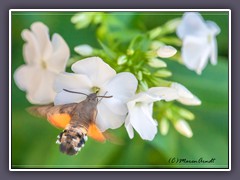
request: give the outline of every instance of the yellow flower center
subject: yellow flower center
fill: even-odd
[[[43,69],[47,69],[47,65],[45,61],[43,59],[41,62],[41,66]]]
[[[92,92],[97,93],[100,91],[100,88],[95,86],[93,87],[92,88]]]

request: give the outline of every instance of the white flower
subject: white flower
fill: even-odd
[[[174,56],[175,55],[177,51],[174,47],[170,46],[161,46],[157,51],[157,55],[160,57],[164,58],[168,58]]]
[[[153,119],[152,114],[153,102],[161,99],[155,98],[147,93],[143,92],[134,96],[127,104],[128,109],[129,111],[127,117],[125,121],[125,127],[127,131],[129,136],[132,139],[134,137],[134,133],[133,128],[138,132],[142,139],[147,140],[153,140],[157,132],[157,122]]]
[[[78,53],[79,55],[86,56],[90,56],[93,52],[93,48],[90,46],[86,44],[81,45],[77,46],[74,48],[74,51]]]
[[[62,37],[58,34],[53,34],[52,41],[50,41],[49,36],[48,27],[40,22],[36,22],[31,25],[31,30],[24,29],[22,33],[22,37],[26,42],[23,47],[23,53],[24,59],[26,64],[21,66],[15,71],[14,76],[15,81],[17,85],[21,90],[26,91],[27,95],[26,96],[29,102],[33,104],[45,104],[53,102],[54,98],[56,94],[53,88],[53,83],[56,76],[59,72],[65,71],[65,67],[69,56],[69,49],[66,43]]]
[[[129,111],[125,121],[125,126],[127,131],[130,138],[134,138],[134,133],[133,129],[135,129],[141,137],[142,139],[147,140],[153,140],[157,132],[157,122],[152,118],[153,109],[153,102],[163,100],[168,101],[177,100],[182,103],[188,105],[198,105],[202,102],[182,85],[177,83],[172,83],[172,87],[154,87],[149,89],[145,92],[141,92],[130,99],[127,103],[128,111]],[[190,133],[188,133],[188,138]]]
[[[72,71],[75,73],[64,73],[60,74],[56,80],[55,85],[56,90],[58,93],[54,101],[55,105],[66,104],[74,102],[78,103],[85,99],[86,96],[79,94],[70,93],[63,90],[64,89],[90,94],[94,92],[94,89],[99,89],[98,95],[104,95],[107,91],[107,95],[114,96],[111,98],[103,98],[97,107],[98,111],[96,123],[102,132],[109,128],[114,129],[120,127],[124,122],[127,112],[126,102],[130,97],[134,95],[137,87],[137,81],[134,75],[130,73],[126,72],[116,74],[115,70],[113,69],[101,59],[98,57],[92,57],[81,60],[77,62],[72,65]]]
[[[178,26],[177,30],[177,34],[179,38],[183,40],[182,53],[183,62],[189,69],[194,70],[200,75],[202,71],[206,66],[210,57],[210,60],[213,65],[217,64],[217,46],[216,35],[220,33],[220,29],[217,25],[217,24],[211,21],[207,21],[205,22],[199,13],[189,12],[184,14],[181,24]]]

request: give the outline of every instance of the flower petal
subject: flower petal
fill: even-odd
[[[26,42],[23,47],[23,54],[25,62],[30,65],[39,64],[40,64],[40,59],[41,59],[40,55],[39,46],[36,38],[33,34],[33,33],[28,30],[23,30],[21,34],[22,37],[25,42],[26,40]]]
[[[127,113],[127,108],[126,103],[124,103],[120,100],[116,98],[112,97],[113,98],[103,98],[100,103],[102,104],[102,103],[107,107],[110,109],[111,109],[111,111],[119,115],[126,115]]]
[[[178,93],[175,89],[168,87],[152,87],[154,88],[150,88],[147,92],[149,94],[153,96],[157,96],[158,100],[162,100],[169,101],[175,100],[179,98]]]
[[[56,74],[51,72],[49,72],[38,67],[32,66],[22,65],[15,71],[14,76],[15,81],[18,87],[22,90],[26,91],[27,93],[27,98],[30,103],[35,104],[47,104],[53,102],[53,100],[56,94],[53,88],[53,83],[56,76]]]
[[[158,96],[154,95],[153,95],[150,93],[143,92],[136,94],[136,95],[129,99],[129,101],[127,103],[128,110],[131,111],[135,107],[137,103],[144,103],[151,104],[153,102],[161,100]],[[151,111],[152,113],[152,110]]]
[[[130,122],[133,127],[138,133],[141,137],[142,139],[147,140],[153,140],[157,132],[157,123],[152,118],[152,114],[150,114],[149,109],[149,105],[147,104],[145,104],[140,106],[136,106],[129,112],[130,114]]]
[[[211,48],[211,55],[210,60],[212,65],[216,65],[217,63],[217,53],[218,55],[217,42],[215,37],[214,37],[211,42],[211,46],[210,44]]]
[[[200,105],[201,103],[201,101],[194,95],[184,86],[178,83],[173,83],[172,82],[171,87],[177,91],[179,98],[177,100],[183,104],[188,105]]]
[[[33,33],[37,40],[39,46],[39,50],[43,60],[46,60],[51,56],[52,52],[52,45],[50,41],[48,27],[44,24],[40,22],[36,22],[31,25],[31,29]]]
[[[188,105],[201,105],[201,101],[198,97],[194,96],[192,96],[194,97],[190,99],[188,98],[181,97],[178,99],[176,100],[183,104]]]
[[[181,39],[182,39],[189,35],[194,36],[205,36],[209,33],[208,28],[204,21],[204,20],[200,14],[196,12],[186,12],[188,13],[184,13],[181,24],[178,27],[176,32],[178,37]]]
[[[62,89],[64,89],[72,91],[79,92],[87,94],[90,94],[91,92],[90,90],[92,85],[89,79],[84,75],[75,74],[71,73],[62,73],[57,76],[55,81],[54,83],[54,87],[56,91],[58,93],[55,98],[54,103],[56,105],[72,103],[74,102],[78,103],[87,98],[86,97],[86,96],[79,94],[67,92]]]
[[[128,115],[125,121],[125,127],[130,138],[131,140],[134,136],[134,133],[133,128],[130,122],[130,116]]]
[[[196,73],[200,75],[201,74],[203,69],[207,66],[208,61],[211,51],[211,47],[209,46],[207,46],[201,57],[199,61],[199,64],[196,70]]]
[[[183,61],[187,68],[191,69],[192,70],[197,70],[198,68],[198,72],[201,72],[202,69],[199,69],[199,64],[204,64],[208,61],[209,47],[207,42],[207,38],[197,37],[192,36],[188,36],[183,40],[182,55]],[[200,67],[202,68],[202,66]]]
[[[27,100],[33,104],[47,104],[52,103],[56,94],[56,93],[53,88],[53,83],[55,79],[56,75],[57,74],[44,70],[39,69],[37,76],[33,74],[34,78],[34,82],[33,80],[31,87],[27,90]],[[31,76],[30,73],[29,76]],[[35,73],[36,74],[36,70]]]
[[[66,68],[67,61],[70,55],[70,51],[68,46],[62,37],[58,34],[54,34],[52,38],[53,53],[52,54],[47,61],[48,69],[50,69],[52,71],[57,73],[65,71],[65,66]]]
[[[76,73],[87,75],[92,82],[94,86],[101,87],[102,84],[107,81],[114,77],[116,74],[115,70],[113,69],[100,58],[98,57],[91,57],[79,61],[73,64],[72,67],[72,71],[74,71]]]
[[[79,91],[84,90],[83,94],[87,89],[88,94],[90,91],[90,87],[91,89],[92,85],[90,81],[87,76],[78,74],[71,73],[67,73],[67,72],[65,73],[61,73],[57,75],[54,85],[54,89],[55,87],[56,92],[59,92],[63,90],[64,89],[75,91],[81,92]]]
[[[84,95],[79,94],[71,93],[64,91],[62,91],[58,93],[57,94],[55,97],[54,101],[54,105],[60,105],[74,103],[78,103],[86,99],[86,96]]]
[[[105,104],[101,103],[97,105],[98,112],[96,122],[96,123],[98,127],[102,132],[109,128],[114,129],[119,128],[124,122],[126,115],[119,115],[113,112],[112,109],[108,108]]]
[[[37,83],[37,80],[34,80],[35,76],[35,72],[37,75],[37,73],[39,69],[33,66],[25,65],[23,65],[18,68],[17,69],[14,73],[14,78],[15,82],[19,89],[23,90],[24,91],[25,91],[30,88],[31,85],[32,87],[32,83]]]
[[[133,96],[134,95],[137,88],[137,84],[138,84],[137,80],[133,74],[126,72],[122,72],[124,73],[118,73],[117,75],[104,85],[102,91],[108,92],[108,94],[113,96],[113,98],[121,100],[123,102],[127,102],[129,98]]]
[[[220,29],[218,25],[214,22],[212,21],[206,21],[206,24],[211,32],[211,34],[215,36],[215,35],[219,34],[221,30]]]

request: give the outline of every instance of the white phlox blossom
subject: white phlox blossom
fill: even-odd
[[[55,78],[58,73],[65,71],[66,64],[69,57],[70,52],[68,46],[62,37],[58,34],[53,34],[51,41],[49,37],[48,27],[40,22],[36,22],[31,25],[30,31],[26,29],[22,31],[22,37],[25,42],[23,49],[23,53],[24,59],[26,64],[21,66],[15,71],[14,76],[15,81],[17,85],[21,90],[26,91],[26,96],[29,102],[33,104],[47,104],[53,102],[54,98],[56,94],[53,88],[53,83]]]
[[[193,12],[186,12],[183,16],[181,23],[178,27],[176,32],[179,38],[183,40],[182,51],[182,56],[183,62],[186,66],[188,68],[197,72],[197,74],[201,74],[202,70],[206,67],[209,58],[213,65],[217,64],[217,45],[216,36],[220,33],[220,29],[216,23],[212,21],[205,21],[199,13]]]

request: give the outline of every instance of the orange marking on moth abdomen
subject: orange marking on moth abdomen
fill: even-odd
[[[95,124],[91,123],[88,128],[88,132],[87,135],[92,138],[100,142],[104,142],[106,139],[102,133]]]
[[[69,114],[65,113],[63,114],[55,114],[51,115],[48,117],[48,121],[54,126],[58,128],[63,129],[70,123],[71,117]]]

